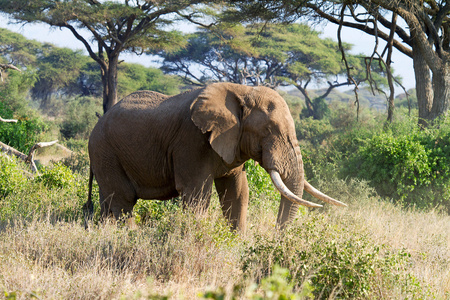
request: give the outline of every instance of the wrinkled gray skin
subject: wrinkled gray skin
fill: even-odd
[[[302,158],[295,132],[294,123],[286,103],[278,93],[266,87],[252,87],[228,83],[216,83],[203,88],[171,97],[150,91],[140,91],[129,95],[109,110],[99,121],[93,130],[89,142],[89,151],[91,170],[99,185],[100,193],[101,215],[105,217],[111,214],[118,218],[123,214],[130,214],[138,198],[166,200],[181,195],[184,206],[205,210],[209,206],[213,181],[216,187],[224,215],[234,228],[245,231],[249,195],[246,175],[243,165],[250,158],[254,159],[268,172],[275,170],[279,172],[284,183],[297,196],[302,197],[304,185],[304,174]],[[295,217],[299,205],[282,196],[277,220],[278,226],[283,227]],[[90,197],[85,207],[92,209]]]

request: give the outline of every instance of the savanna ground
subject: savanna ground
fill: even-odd
[[[438,128],[416,131],[415,121],[405,115],[388,129],[383,129],[378,114],[361,115],[358,122],[354,122],[353,110],[337,105],[326,121],[296,120],[308,179],[318,188],[333,197],[348,204],[348,208],[337,208],[326,205],[323,209],[301,210],[296,221],[281,233],[275,227],[279,198],[266,173],[252,162],[247,164],[251,195],[247,230],[245,234],[232,233],[223,219],[216,194],[207,213],[199,217],[181,209],[177,201],[140,201],[135,209],[137,227],[111,222],[98,223],[99,211],[97,198],[94,219],[85,231],[81,208],[87,197],[87,173],[86,140],[67,140],[66,145],[75,150],[73,156],[48,167],[41,166],[40,176],[29,177],[28,167],[12,159],[0,157],[0,288],[6,299],[206,299],[450,299],[450,217],[448,213],[448,178],[443,176],[450,136],[450,126],[445,122]]]

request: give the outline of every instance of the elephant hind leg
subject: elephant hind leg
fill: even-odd
[[[115,189],[114,191],[104,193],[100,198],[101,215],[104,219],[110,216],[114,216],[117,220],[124,216],[131,216],[133,208],[137,201],[137,197],[135,195],[131,190],[127,192],[119,189]]]
[[[137,195],[135,190],[129,179],[122,170],[122,168],[115,168],[110,170],[107,175],[103,174],[96,175],[97,181],[99,186],[101,214],[102,218],[106,218],[112,215],[117,219],[121,218],[124,215],[131,215],[133,208],[137,201]]]

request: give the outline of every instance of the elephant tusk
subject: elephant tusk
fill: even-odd
[[[304,188],[306,192],[318,199],[331,204],[338,206],[343,206],[347,207],[348,206],[344,203],[334,199],[321,192],[315,188],[305,180],[304,181]]]
[[[275,186],[279,191],[282,195],[294,203],[309,207],[322,207],[322,205],[316,204],[302,199],[289,190],[286,186],[282,180],[280,175],[277,171],[273,170],[270,171],[270,176]]]

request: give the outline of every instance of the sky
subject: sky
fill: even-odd
[[[52,28],[45,24],[36,24],[38,23],[24,25],[12,24],[6,16],[0,14],[0,27],[5,28],[23,35],[27,38],[36,40],[42,42],[46,42],[51,43],[59,47],[66,47],[81,50],[88,54],[81,42],[76,39],[68,29]],[[342,32],[343,42],[349,43],[353,45],[353,54],[363,53],[369,56],[373,51],[374,41],[374,37],[367,35],[360,31],[343,27]],[[392,65],[395,71],[395,75],[400,75],[403,79],[403,84],[406,89],[414,88],[415,83],[412,59],[394,49],[392,60]],[[145,55],[139,56],[132,54],[121,54],[120,58],[128,62],[139,63],[145,66],[149,66],[158,67],[157,60],[153,57]],[[322,23],[321,25],[317,25],[313,28],[318,31],[323,32],[322,37],[328,37],[337,41],[337,26],[332,24]],[[396,86],[396,94],[402,93],[402,89]],[[384,45],[380,42],[379,51],[382,51]]]

